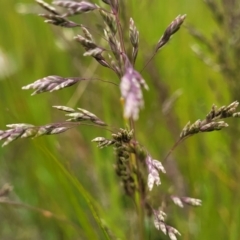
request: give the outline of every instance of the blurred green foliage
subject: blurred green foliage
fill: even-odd
[[[25,204],[17,207],[12,205],[0,204],[0,240],[53,239],[106,239],[106,231],[122,239],[134,239],[138,230],[133,223],[137,216],[130,211],[134,206],[123,193],[113,168],[115,159],[111,149],[98,150],[90,140],[98,136],[109,136],[108,131],[87,126],[80,126],[63,134],[31,140],[19,140],[0,150],[0,186],[7,182],[14,186],[14,190],[10,195],[10,199]],[[85,108],[93,112],[111,126],[124,127],[119,99],[119,90],[115,86],[101,82],[81,83],[77,86],[54,93],[46,93],[31,97],[29,92],[22,91],[21,87],[47,75],[72,76],[87,76],[96,75],[104,79],[114,81],[115,77],[106,69],[101,68],[93,60],[82,57],[82,48],[71,39],[74,35],[73,30],[67,30],[44,24],[42,19],[32,12],[38,12],[35,2],[30,0],[9,0],[0,2],[0,106],[1,112],[0,125],[3,130],[6,124],[24,122],[39,125],[58,121],[63,117],[50,106],[62,105]],[[239,122],[234,119],[229,122],[230,127],[222,131],[205,134],[199,134],[189,139],[176,149],[166,167],[169,173],[168,177],[162,176],[163,183],[157,190],[155,202],[160,205],[160,197],[164,192],[177,193],[202,199],[204,205],[198,209],[188,208],[183,210],[173,206],[168,214],[171,222],[182,234],[181,239],[221,239],[238,240],[240,233],[239,225],[240,219],[239,191],[240,172],[239,161],[240,151],[238,142]],[[137,138],[151,153],[153,157],[161,161],[177,139],[181,130],[187,122],[205,118],[213,103],[219,106],[229,104],[233,99],[227,80],[221,74],[205,64],[194,55],[190,47],[196,43],[184,26],[173,38],[168,45],[161,50],[143,73],[151,91],[144,93],[145,106],[136,125]],[[127,20],[132,16],[140,33],[140,52],[136,67],[140,70],[150,56],[154,46],[170,22],[179,14],[187,14],[186,22],[196,26],[208,37],[215,31],[220,31],[204,1],[142,0],[127,0],[123,12]],[[151,222],[145,222],[149,231],[147,239],[165,239],[162,233],[154,229]],[[94,26],[97,22],[97,16],[89,14],[75,18],[79,21],[86,22]],[[178,96],[166,113],[162,109],[172,96]]]

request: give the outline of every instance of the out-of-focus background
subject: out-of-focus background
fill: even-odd
[[[203,119],[210,110],[213,103],[219,106],[226,105],[235,100],[240,100],[239,87],[240,20],[239,15],[240,9],[238,1],[196,0],[150,0],[127,0],[123,11],[126,22],[123,27],[127,29],[128,18],[132,17],[140,33],[140,50],[136,68],[140,71],[153,50],[155,45],[166,28],[178,14],[188,14],[183,27],[157,55],[142,74],[150,88],[149,92],[144,92],[145,106],[136,125],[136,134],[138,139],[151,153],[153,157],[161,161],[177,139],[182,129],[188,121],[194,122],[198,119]],[[130,211],[131,204],[123,192],[113,169],[115,159],[111,148],[100,150],[90,141],[97,136],[110,137],[109,132],[88,126],[81,126],[62,134],[32,139],[17,140],[0,150],[0,187],[7,183],[15,187],[9,196],[9,204],[0,203],[0,240],[52,239],[105,239],[95,215],[95,211],[89,203],[90,200],[98,205],[98,214],[108,230],[119,239],[133,239],[138,229],[133,227],[136,216]],[[36,14],[42,12],[35,2],[30,0],[1,0],[0,5],[0,105],[1,112],[0,129],[6,129],[6,124],[23,122],[41,125],[62,120],[64,115],[51,108],[54,104],[85,108],[93,112],[111,126],[124,127],[120,102],[120,93],[117,87],[100,81],[86,82],[58,92],[30,96],[31,92],[21,90],[21,87],[48,75],[71,76],[99,76],[103,79],[118,82],[115,76],[107,69],[103,68],[90,58],[84,58],[82,47],[72,39],[78,33],[78,29],[64,29],[47,24]],[[163,176],[158,196],[166,192],[203,199],[202,207],[180,209],[174,206],[169,213],[169,222],[181,232],[183,240],[193,239],[219,239],[238,240],[240,235],[239,223],[240,219],[240,176],[239,119],[228,119],[229,128],[217,132],[198,134],[188,139],[176,149],[165,166],[168,172],[167,176]],[[90,13],[75,17],[76,21],[95,27],[100,19],[98,15]],[[146,227],[150,229],[148,239],[168,239],[163,234],[152,227],[152,223],[146,222]],[[100,36],[96,36],[100,43],[104,42]],[[191,36],[190,32],[198,38]]]

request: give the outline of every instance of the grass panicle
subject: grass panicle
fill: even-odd
[[[161,184],[159,175],[159,171],[166,173],[166,172],[162,164],[158,160],[152,159],[152,158],[149,154],[146,159],[146,163],[148,170],[148,180],[147,182],[149,190],[151,191],[155,182],[157,186]]]
[[[138,54],[139,42],[139,32],[136,27],[133,19],[131,18],[130,17],[129,28],[129,35],[130,41],[133,47],[132,54],[132,61],[134,65],[135,62]]]
[[[199,199],[192,198],[186,197],[171,196],[171,198],[174,203],[175,204],[183,209],[184,205],[197,206],[195,207],[200,206],[202,205],[202,201]]]
[[[173,34],[175,34],[180,28],[184,21],[186,17],[186,15],[178,15],[171,23],[167,28],[164,33],[161,37],[156,46],[155,52],[159,51],[165,44],[167,44]]]
[[[71,28],[78,27],[81,25],[75,23],[75,22],[68,20],[67,19],[63,17],[58,15],[48,14],[40,14],[38,15],[44,18],[45,18],[47,19],[43,22],[48,23],[54,25],[63,27],[67,28]]]
[[[30,95],[34,95],[39,94],[45,92],[51,92],[59,90],[64,88],[69,87],[79,82],[80,81],[85,80],[87,79],[75,77],[70,77],[66,78],[54,75],[52,76],[48,76],[35,81],[35,82],[22,87],[23,90],[27,90],[31,89],[36,90]]]
[[[223,106],[217,109],[216,105],[213,105],[211,111],[209,112],[204,120],[198,120],[194,123],[192,125],[189,121],[183,129],[180,135],[181,140],[182,139],[200,132],[206,132],[217,131],[222,129],[228,127],[228,124],[224,121],[219,121],[219,120],[232,117],[237,117],[239,114],[236,110],[239,104],[239,101],[235,101],[233,102],[227,106]]]
[[[53,1],[53,4],[67,9],[69,11],[65,14],[64,15],[65,17],[68,16],[85,13],[93,11],[97,9],[99,7],[95,4],[93,4],[87,1],[79,1],[81,2],[66,0],[60,0],[58,1]]]
[[[235,118],[240,117],[240,112],[237,113],[238,101],[233,102],[227,106],[217,108],[214,104],[211,110],[203,120],[198,120],[193,123],[188,122],[181,132],[178,140],[163,161],[153,159],[151,155],[139,141],[135,123],[139,118],[140,112],[144,105],[143,89],[150,90],[142,74],[135,66],[139,50],[139,32],[133,19],[129,19],[125,25],[122,21],[121,15],[124,9],[120,9],[121,5],[119,0],[102,0],[101,7],[91,1],[75,1],[65,0],[52,1],[56,8],[41,0],[36,0],[37,4],[41,6],[47,13],[40,14],[47,23],[68,28],[80,27],[72,30],[75,35],[74,39],[85,49],[83,56],[89,56],[96,60],[99,65],[107,68],[115,73],[114,83],[107,80],[95,79],[114,84],[118,86],[120,91],[113,92],[120,100],[116,111],[123,113],[123,126],[111,127],[111,131],[104,126],[109,126],[93,113],[82,108],[75,109],[71,107],[60,105],[52,106],[56,109],[65,113],[66,120],[38,126],[31,124],[23,123],[7,124],[8,130],[0,130],[0,140],[4,140],[2,147],[20,138],[33,138],[46,135],[60,134],[74,127],[84,125],[97,126],[111,132],[111,137],[96,137],[91,141],[96,143],[98,148],[111,148],[115,156],[114,165],[115,171],[123,188],[124,192],[134,203],[134,209],[137,213],[139,234],[139,239],[144,240],[146,228],[145,223],[147,218],[152,217],[155,228],[161,231],[171,240],[175,240],[181,235],[179,231],[167,223],[167,204],[177,205],[182,208],[186,205],[193,206],[201,206],[202,203],[200,199],[179,196],[174,192],[170,194],[166,191],[161,193],[163,199],[159,199],[155,208],[153,193],[158,191],[157,186],[161,185],[160,173],[167,173],[167,169],[164,165],[166,159],[180,143],[188,137],[203,132],[217,131],[227,127],[226,118]],[[40,79],[23,87],[24,90],[33,89],[32,95],[48,92],[53,92],[68,87],[91,78],[69,77],[61,77],[57,75],[52,75]],[[170,39],[181,27],[187,15],[178,15],[166,29],[156,45],[152,58],[148,61],[143,70],[160,49],[168,43]],[[95,36],[96,31],[92,28],[68,19],[73,15],[89,13],[91,15],[93,11],[99,21],[97,32],[101,34],[100,40]],[[192,29],[197,39],[203,42],[214,52],[214,45],[202,35]],[[11,190],[10,186],[0,189],[0,198],[7,196]],[[104,233],[112,231],[97,218],[100,228],[107,229]],[[221,24],[223,16],[217,10],[216,17],[217,21]],[[211,9],[216,6],[214,0],[205,1]],[[231,70],[225,65],[225,73]],[[225,60],[218,64],[222,68]],[[130,53],[125,49],[131,49]],[[159,202],[163,204],[160,207]]]

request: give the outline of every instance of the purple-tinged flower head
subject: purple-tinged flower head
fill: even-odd
[[[125,55],[125,71],[123,77],[121,78],[121,82],[120,86],[121,94],[125,101],[124,110],[124,117],[127,118],[132,118],[137,121],[139,115],[139,111],[144,105],[144,104],[141,86],[148,90],[148,87],[141,75],[135,70]]]
[[[129,35],[130,41],[133,47],[132,52],[132,61],[134,65],[135,62],[138,54],[139,40],[139,32],[136,27],[133,19],[131,18],[130,17],[129,28]]]
[[[160,220],[156,215],[154,218],[154,225],[157,230],[161,230],[166,236],[167,231],[166,226],[167,225],[163,222],[165,221]]]
[[[155,182],[156,185],[160,185],[161,181],[160,180],[159,174],[159,170],[164,173],[166,172],[162,164],[157,160],[152,159],[152,158],[149,154],[146,159],[146,163],[148,170],[148,187],[151,192]]]
[[[161,37],[157,44],[155,51],[156,52],[161,48],[170,40],[171,36],[177,32],[180,28],[184,21],[186,17],[186,14],[182,15],[178,15],[171,23],[167,28],[164,33]]]
[[[70,11],[66,14],[66,16],[78,14],[85,13],[92,11],[98,8],[99,7],[95,4],[89,3],[91,2],[83,1],[80,2],[65,0],[66,1],[60,0],[56,1],[53,1],[53,4],[60,6],[64,8],[66,8]]]
[[[30,89],[34,89],[35,91],[30,95],[33,95],[45,92],[51,92],[62,89],[68,87],[69,87],[79,82],[80,81],[85,80],[84,78],[72,77],[68,77],[66,78],[54,75],[51,75],[38,80],[32,83],[22,87],[22,89],[26,90]]]
[[[154,226],[155,226],[157,230],[161,230],[165,235],[167,234],[171,240],[177,240],[176,234],[177,235],[181,236],[181,235],[178,230],[173,227],[166,224],[165,221],[166,214],[163,211],[159,210],[153,210],[154,220]]]
[[[167,227],[168,227],[165,222],[165,219],[167,215],[166,214],[166,213],[160,210],[153,210],[154,220],[154,225],[157,230],[161,230],[166,236],[167,232]]]
[[[43,22],[50,24],[63,27],[68,28],[70,28],[79,27],[80,25],[72,21],[67,20],[67,19],[62,16],[50,14],[40,14],[38,15],[44,18],[45,18],[47,19]]]
[[[171,196],[172,201],[173,199],[174,204],[175,204],[180,207],[183,208],[185,204],[197,207],[197,206],[201,206],[202,202],[200,199],[198,199],[187,197],[183,197]]]
[[[31,124],[22,123],[10,124],[6,126],[10,129],[4,130],[0,130],[0,140],[5,140],[5,141],[2,146],[3,147],[16,140],[19,138],[38,137],[44,135],[49,135],[58,134],[64,132],[73,127],[69,123],[68,125],[64,122],[60,123],[55,123],[49,124],[42,126],[35,126]]]
[[[171,226],[167,226],[169,225],[166,226],[168,235],[171,240],[177,240],[176,234],[177,235],[181,236],[180,232],[176,229]]]

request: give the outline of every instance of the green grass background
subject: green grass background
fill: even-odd
[[[17,207],[0,203],[0,240],[49,239],[108,239],[101,227],[115,235],[117,239],[137,239],[136,215],[131,211],[132,203],[122,194],[122,190],[113,169],[115,159],[111,148],[99,150],[90,140],[98,136],[110,136],[106,130],[85,126],[80,127],[60,135],[44,137],[32,140],[19,140],[0,150],[0,186],[7,182],[15,187],[10,199],[41,209],[50,211],[54,216],[23,206]],[[41,94],[31,97],[29,91],[22,91],[21,87],[47,75],[74,76],[89,76],[93,74],[110,81],[117,81],[110,71],[102,68],[89,58],[82,58],[82,48],[71,39],[78,31],[66,30],[45,24],[42,19],[35,14],[20,14],[30,9],[36,12],[34,0],[9,0],[0,2],[0,107],[1,111],[0,128],[5,129],[5,124],[23,122],[40,125],[65,119],[63,115],[52,108],[53,105],[64,105],[88,109],[112,126],[124,128],[118,88],[109,84],[98,82],[84,83],[58,92]],[[228,120],[230,127],[219,132],[200,134],[190,138],[176,149],[171,157],[173,164],[165,167],[170,170],[168,177],[162,176],[163,184],[155,190],[156,197],[155,201],[161,203],[161,197],[165,192],[185,194],[189,196],[202,199],[203,203],[202,207],[181,209],[172,206],[169,213],[169,222],[183,234],[179,239],[187,240],[200,239],[219,239],[238,240],[240,233],[239,225],[240,219],[240,191],[239,186],[240,176],[239,157],[240,150],[238,146],[239,120]],[[136,125],[137,138],[151,153],[153,157],[161,161],[177,139],[181,130],[187,122],[204,118],[214,103],[220,106],[228,104],[234,100],[227,82],[220,74],[197,58],[190,48],[196,43],[184,26],[159,53],[143,73],[145,79],[150,88],[149,92],[144,92],[145,106]],[[169,23],[179,14],[187,14],[186,23],[193,24],[208,36],[219,30],[203,1],[177,0],[140,0],[128,0],[124,12],[127,18],[133,17],[140,33],[140,52],[136,67],[140,70],[150,55],[154,46]],[[151,222],[145,222],[148,233],[147,239],[167,239],[164,235],[153,228]],[[182,91],[167,114],[162,113],[163,102],[172,97],[176,91]],[[98,20],[96,15],[87,14],[75,19],[94,26]]]

